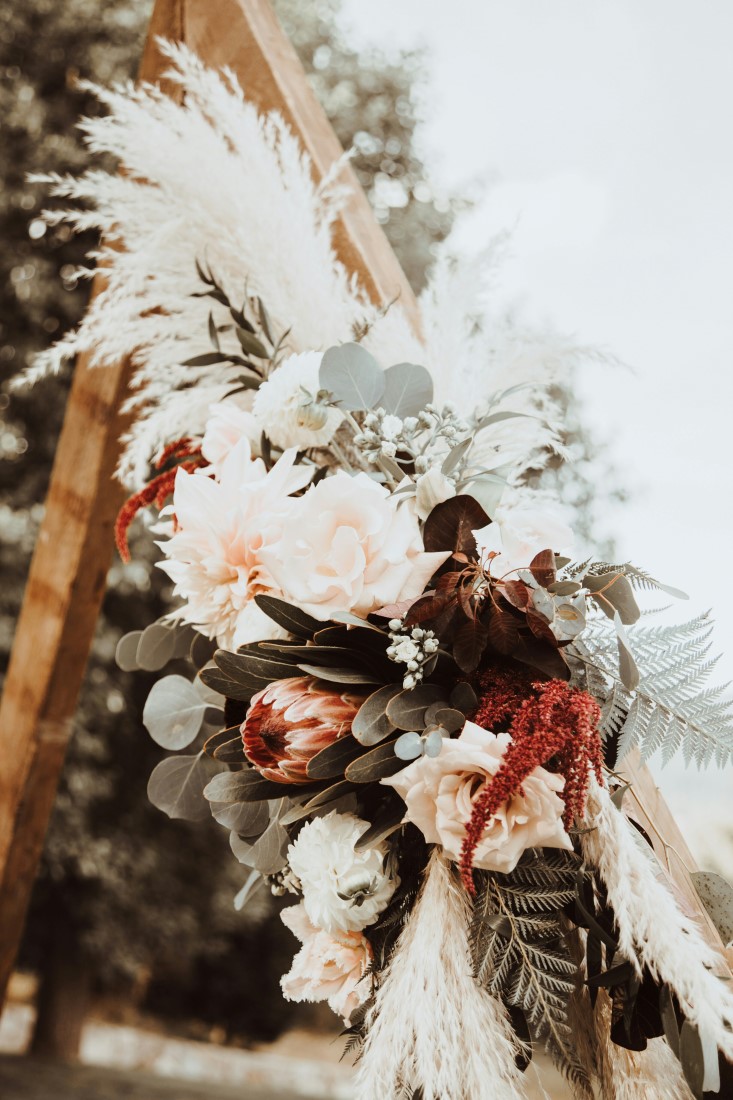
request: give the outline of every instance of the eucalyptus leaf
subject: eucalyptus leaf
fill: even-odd
[[[130,672],[138,670],[139,666],[137,662],[137,651],[139,642],[142,636],[143,631],[134,631],[126,634],[121,638],[117,644],[115,655],[115,660],[119,668],[125,672]]]
[[[205,666],[212,659],[217,647],[216,641],[208,638],[196,631],[189,649],[189,658],[196,669],[199,670]]]
[[[614,624],[616,628],[619,660],[619,674],[624,687],[629,691],[635,691],[640,681],[640,674],[618,611],[614,615]]]
[[[679,1059],[680,1047],[680,1030],[670,987],[665,984],[660,987],[659,998],[659,1009],[666,1039],[675,1056]]]
[[[256,802],[209,802],[210,810],[213,817],[220,825],[241,835],[250,837],[261,834],[268,825],[270,818],[268,802],[264,801]]]
[[[242,771],[217,773],[204,790],[204,795],[209,801],[231,803],[267,800],[283,796],[283,785],[266,779],[253,769]]]
[[[500,502],[506,488],[506,479],[484,474],[473,478],[461,487],[461,492],[471,497],[485,512],[489,516],[493,515]]]
[[[391,366],[384,373],[384,389],[380,402],[386,412],[403,418],[417,416],[433,398],[433,380],[428,370],[423,366],[405,362]]]
[[[379,846],[384,840],[401,827],[405,814],[405,806],[401,801],[393,804],[385,811],[380,813],[370,827],[360,836],[354,848],[359,851]]]
[[[400,760],[407,761],[416,759],[422,755],[423,751],[423,741],[421,736],[416,732],[406,732],[401,735],[394,744],[394,753]]]
[[[450,696],[451,707],[457,709],[466,715],[475,710],[478,705],[478,698],[474,689],[467,681],[459,681],[452,690]]]
[[[403,762],[396,757],[394,752],[395,740],[392,739],[379,745],[365,754],[348,766],[345,773],[345,777],[348,781],[359,784],[376,782],[382,778],[392,775],[403,767]]]
[[[363,746],[350,734],[346,734],[316,754],[307,764],[307,777],[317,780],[328,779],[343,775],[346,768],[352,761],[364,753]]]
[[[154,806],[171,818],[197,821],[206,819],[209,814],[209,805],[202,792],[209,776],[208,770],[202,754],[184,756],[178,755],[166,757],[154,769],[148,781],[147,792],[149,799]]]
[[[697,871],[690,874],[693,885],[709,916],[720,935],[721,939],[726,946],[733,940],[733,886],[722,876],[713,872]]]
[[[342,409],[349,411],[370,410],[379,404],[384,393],[386,384],[385,375],[374,357],[360,345],[355,343],[346,343],[339,346],[330,348],[324,353],[321,363],[319,377],[319,386],[330,393]]]
[[[583,586],[587,589],[598,606],[610,618],[614,618],[614,612],[618,613],[623,625],[632,625],[640,618],[640,610],[636,601],[632,587],[627,577],[622,572],[609,572],[599,576],[587,575],[582,579]]]
[[[456,470],[474,442],[473,437],[469,436],[453,447],[448,453],[441,466],[441,472],[445,475],[451,474]]]
[[[278,598],[265,594],[255,596],[255,603],[268,617],[291,634],[306,640],[310,640],[314,633],[324,625],[319,621],[300,609]]]
[[[397,695],[403,691],[402,684],[394,684],[381,687],[370,695],[361,706],[352,722],[351,730],[354,737],[364,746],[373,746],[377,744],[394,731],[395,726],[387,716],[386,711],[387,704]]]
[[[249,875],[243,886],[236,895],[233,902],[233,906],[236,911],[242,911],[248,902],[255,894],[261,890],[264,885],[264,879],[261,873],[256,870],[252,870]]]
[[[296,667],[306,674],[313,676],[330,683],[353,685],[366,685],[378,683],[378,679],[371,674],[347,668],[337,668],[301,663]]]
[[[705,1058],[702,1044],[698,1030],[689,1020],[685,1020],[680,1031],[679,1056],[685,1078],[694,1097],[698,1100],[702,1100],[705,1074]]]
[[[155,742],[165,748],[176,751],[186,747],[192,742],[200,730],[206,709],[206,704],[201,698],[191,682],[178,674],[165,677],[154,684],[144,706],[143,715],[143,723]]]
[[[143,632],[139,640],[136,657],[138,667],[146,671],[160,671],[173,657],[176,650],[176,630],[159,622],[156,622],[147,627]]]
[[[289,836],[287,831],[276,817],[258,839],[252,843],[234,833],[230,834],[230,845],[234,854],[239,861],[257,870],[263,874],[274,874],[286,865]]]
[[[443,701],[448,705],[444,690],[436,685],[428,684],[423,684],[411,689],[403,690],[388,702],[386,711],[388,718],[397,729],[408,731],[420,731],[425,728],[425,714],[428,707],[435,703]]]
[[[466,715],[461,711],[455,707],[442,707],[436,714],[435,719],[438,725],[443,727],[450,734],[455,734],[466,725]]]

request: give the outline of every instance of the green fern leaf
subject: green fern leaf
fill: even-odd
[[[543,1043],[559,1069],[575,1087],[578,1095],[592,1096],[590,1081],[577,1055],[568,1018],[568,1002],[576,986],[577,968],[564,943],[564,930],[560,921],[561,910],[575,895],[581,860],[574,852],[548,849],[528,852],[510,874],[477,872],[478,888],[471,928],[471,946],[475,977],[491,994],[522,1010],[535,1038]]]
[[[680,750],[686,762],[695,761],[701,768],[714,760],[723,767],[733,755],[733,702],[727,694],[727,686],[706,686],[718,660],[710,656],[712,625],[708,615],[704,613],[686,624],[667,626],[638,626],[629,631],[634,656],[641,671],[640,682],[634,692],[626,691],[620,679],[614,631],[601,616],[590,619],[583,635],[566,648],[565,654],[576,667],[577,680],[600,701],[602,710],[601,732],[604,737],[619,735],[618,760],[622,759],[632,748],[638,747],[645,760],[659,750],[665,764]]]

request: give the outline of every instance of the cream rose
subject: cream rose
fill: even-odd
[[[350,931],[330,934],[314,926],[307,915],[304,903],[284,909],[281,913],[281,920],[303,945],[295,957],[290,971],[281,980],[281,988],[286,999],[297,1002],[306,1001],[317,1002],[326,1000],[333,1011],[343,1017],[346,1025],[355,1010],[369,997],[371,982],[363,978],[371,960],[372,952],[369,944],[362,932]]]
[[[574,536],[572,529],[555,514],[527,502],[511,506],[501,505],[495,510],[493,522],[473,533],[482,556],[495,555],[489,562],[490,574],[496,579],[514,576],[518,569],[527,569],[537,553],[548,549],[563,553],[572,551]]]
[[[423,756],[392,777],[382,780],[383,784],[392,786],[404,800],[407,808],[404,820],[414,823],[422,832],[429,843],[439,844],[452,859],[459,861],[467,824],[471,817],[474,803],[498,770],[511,739],[508,734],[495,735],[468,721],[458,739],[445,738],[440,754],[435,757]],[[558,794],[564,789],[564,778],[537,766],[523,782],[523,794],[517,794],[500,809],[485,829],[476,849],[474,865],[479,868],[508,873],[516,866],[523,852],[530,847],[572,848],[571,842],[562,822],[564,804]]]
[[[262,550],[262,559],[284,597],[318,619],[326,620],[338,611],[351,612],[364,616],[383,606],[420,596],[435,570],[448,558],[448,553],[427,553],[424,549],[413,502],[394,499],[388,490],[364,473],[353,476],[339,470],[293,501],[280,538]]]

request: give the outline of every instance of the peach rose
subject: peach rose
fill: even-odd
[[[262,560],[285,598],[316,618],[324,620],[339,612],[352,612],[364,616],[385,605],[419,597],[435,571],[449,556],[447,552],[425,553],[413,502],[393,497],[388,490],[364,473],[352,476],[340,470],[293,500],[281,536],[262,550]]]
[[[491,733],[468,721],[458,739],[445,738],[438,757],[421,757],[392,777],[381,782],[395,788],[407,805],[405,820],[418,826],[429,843],[439,844],[452,859],[459,860],[467,826],[475,801],[498,770],[511,739],[509,735]],[[571,842],[562,822],[564,804],[558,794],[564,789],[564,778],[537,766],[523,782],[523,794],[516,794],[498,812],[487,826],[477,847],[474,862],[475,867],[507,873],[514,868],[525,850],[532,847],[572,848]]]
[[[297,1002],[306,1001],[317,1002],[326,1000],[333,1011],[343,1017],[347,1025],[353,1012],[369,997],[370,983],[362,979],[371,961],[372,951],[364,935],[355,931],[327,933],[315,927],[309,919],[302,903],[282,910],[281,919],[303,945],[295,957],[290,971],[281,980],[281,988],[286,999]]]

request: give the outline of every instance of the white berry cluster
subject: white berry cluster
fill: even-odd
[[[447,404],[440,409],[433,404],[428,404],[418,415],[403,418],[379,408],[365,415],[361,432],[355,436],[354,442],[370,463],[376,464],[381,457],[394,459],[398,452],[410,455],[418,475],[427,471],[434,463],[442,461],[446,453],[469,433],[469,428],[457,415],[452,405]]]
[[[392,661],[407,665],[403,681],[404,690],[414,688],[423,678],[425,665],[438,650],[439,642],[433,631],[416,626],[409,631],[405,629],[400,619],[392,619],[389,623],[391,644],[386,651],[387,655]]]

